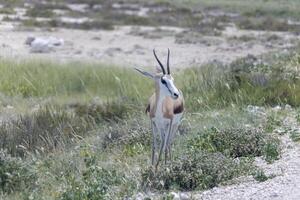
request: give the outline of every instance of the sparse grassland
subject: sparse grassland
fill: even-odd
[[[160,168],[154,176],[152,169],[148,168],[151,136],[147,118],[144,114],[144,106],[153,89],[151,81],[139,76],[131,69],[106,66],[102,64],[70,63],[61,64],[43,61],[1,61],[0,70],[1,109],[6,111],[8,106],[13,107],[15,114],[12,119],[3,119],[0,129],[1,147],[6,150],[1,153],[0,175],[4,181],[1,188],[2,197],[8,199],[28,198],[35,199],[113,199],[128,197],[149,189],[159,192],[167,192],[171,190],[202,190],[217,186],[240,176],[253,176],[256,180],[263,181],[271,178],[253,164],[254,157],[260,156],[270,163],[280,158],[280,141],[274,131],[282,126],[280,115],[287,115],[286,112],[274,114],[275,111],[270,111],[269,106],[290,104],[292,106],[299,106],[299,81],[297,71],[300,64],[299,54],[293,53],[283,57],[269,56],[259,58],[250,56],[236,61],[228,66],[210,64],[199,68],[189,68],[175,74],[176,83],[185,95],[187,111],[177,139],[173,147],[174,155],[174,162]],[[246,107],[251,104],[266,107],[259,111],[252,111]],[[294,134],[291,138],[297,138]]]
[[[15,199],[46,200],[50,199],[75,200],[123,199],[133,197],[138,193],[150,191],[159,195],[173,191],[183,191],[204,190],[228,183],[242,176],[249,176],[258,181],[262,182],[274,177],[265,174],[264,170],[256,166],[254,160],[259,156],[265,163],[272,163],[281,158],[280,136],[289,131],[292,141],[298,142],[300,138],[298,126],[300,121],[299,112],[296,108],[300,106],[300,51],[296,47],[292,53],[266,55],[258,57],[249,55],[227,65],[212,63],[181,70],[174,74],[177,86],[182,89],[186,102],[186,113],[173,147],[173,162],[160,166],[156,175],[150,166],[151,135],[148,118],[144,112],[147,99],[154,90],[151,80],[141,77],[132,69],[98,63],[71,62],[61,63],[42,60],[0,60],[0,199]],[[65,3],[78,3],[83,2],[78,0],[61,1],[57,0],[35,5],[25,13],[31,18],[22,21],[25,26],[58,27],[85,29],[113,29],[115,25],[179,26],[192,29],[177,35],[176,39],[178,43],[194,43],[204,35],[219,35],[227,23],[233,22],[243,29],[299,32],[299,25],[291,23],[287,20],[300,19],[300,4],[297,0],[278,1],[250,0],[246,2],[241,0],[191,0],[127,1],[151,8],[148,16],[139,16],[112,9],[112,4],[117,1],[97,0],[86,1],[90,12],[71,11]],[[72,17],[81,17],[86,14],[93,20],[82,23],[64,23],[55,15],[54,9],[61,9]],[[24,1],[18,0],[0,1],[4,5],[0,12],[7,15],[15,14],[14,7],[23,5]],[[284,119],[294,116],[295,112],[297,128],[288,131],[284,124]],[[140,34],[150,38],[155,38],[163,35],[158,27],[154,32],[140,33],[137,28],[136,35]],[[230,40],[250,41],[256,40],[255,36],[241,36]],[[218,16],[208,14],[213,11],[226,11]],[[267,40],[277,40],[279,36],[273,34]],[[37,21],[38,17],[49,18],[49,21]],[[104,6],[95,8],[99,4]]]

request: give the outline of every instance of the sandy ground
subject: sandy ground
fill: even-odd
[[[191,42],[185,42],[185,39],[179,43],[176,39],[176,35],[181,34],[188,34],[190,31],[174,27],[160,27],[160,29],[148,27],[132,27],[128,26],[122,27],[118,27],[112,31],[96,30],[92,31],[64,29],[56,29],[49,31],[39,29],[31,30],[21,30],[12,24],[5,22],[0,22],[0,56],[16,59],[21,58],[43,58],[60,61],[71,60],[96,61],[130,67],[143,67],[152,66],[156,64],[152,54],[152,49],[156,48],[161,59],[165,59],[167,48],[171,48],[171,63],[173,67],[179,68],[188,67],[210,62],[216,61],[224,63],[228,63],[240,57],[243,57],[249,54],[255,55],[259,55],[267,52],[287,49],[293,45],[293,40],[298,39],[298,36],[286,33],[275,33],[260,31],[244,31],[238,30],[234,27],[229,27],[223,31],[221,36],[199,36]],[[53,48],[53,51],[49,53],[30,53],[30,47],[25,43],[27,36],[42,37],[46,37],[53,36],[64,40],[64,45]],[[243,41],[231,38],[243,36],[253,37],[256,39],[249,41]],[[265,40],[271,35],[278,35],[280,39],[275,42]]]

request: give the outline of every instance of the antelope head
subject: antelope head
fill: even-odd
[[[158,58],[156,54],[155,50],[153,50],[153,54],[159,65],[162,73],[158,73],[155,75],[152,74],[148,72],[135,68],[135,69],[143,75],[148,77],[154,80],[156,85],[157,88],[158,86],[160,93],[160,95],[165,96],[169,96],[173,98],[173,99],[177,99],[179,97],[180,93],[174,83],[174,79],[171,75],[169,63],[170,51],[168,48],[167,66],[167,70],[166,72],[165,68],[161,62]]]

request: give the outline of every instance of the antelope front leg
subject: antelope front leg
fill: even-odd
[[[151,160],[152,166],[154,166],[155,160],[155,159],[156,155],[155,157],[157,146],[157,140],[158,130],[156,125],[154,121],[152,119],[151,121],[152,137],[153,137],[152,140],[152,151]]]
[[[160,161],[161,157],[163,151],[166,151],[167,139],[170,136],[172,124],[172,120],[171,119],[169,123],[166,124],[168,124],[167,129],[167,131],[166,131],[165,132],[165,127],[162,128],[161,131],[162,129],[161,134],[161,141],[159,154],[155,169],[157,170],[158,165]],[[165,133],[167,132],[167,134]]]

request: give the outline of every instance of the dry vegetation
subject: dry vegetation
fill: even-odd
[[[275,112],[272,107],[289,105],[295,112],[300,103],[300,82],[299,78],[300,56],[299,48],[295,47],[288,53],[274,53],[257,57],[249,56],[237,60],[227,65],[219,63],[211,63],[182,70],[175,74],[176,84],[182,89],[186,99],[186,113],[176,141],[173,147],[174,155],[173,162],[161,166],[156,174],[149,168],[150,142],[151,134],[147,117],[144,113],[145,102],[153,90],[151,82],[138,75],[131,69],[103,64],[65,63],[31,60],[17,62],[6,59],[0,60],[0,109],[9,116],[3,115],[0,127],[0,199],[59,199],[63,200],[102,199],[121,199],[134,198],[137,193],[150,191],[166,199],[171,199],[170,191],[206,190],[229,182],[241,176],[249,176],[258,181],[265,181],[271,177],[253,163],[256,157],[261,157],[269,164],[281,158],[280,135],[273,132],[282,126],[282,119],[291,114],[285,108]],[[78,3],[82,1],[70,0],[49,4],[37,3],[25,13],[31,18],[25,20],[19,19],[25,26],[58,27],[88,29],[113,29],[115,25],[144,25],[159,26],[164,25],[185,27],[194,30],[188,40],[205,35],[218,35],[227,24],[233,22],[243,29],[299,32],[299,25],[287,23],[288,16],[298,20],[299,6],[292,6],[287,13],[283,12],[285,6],[276,6],[276,0],[268,3],[248,1],[249,6],[245,11],[244,1],[189,1],[188,5],[180,1],[172,1],[138,2],[150,10],[147,17],[111,11],[115,9],[110,1],[87,0],[89,14],[69,9],[65,2]],[[62,22],[52,9],[60,9],[75,17],[89,16],[93,20],[79,24]],[[18,0],[0,1],[4,6],[0,12],[9,15],[14,13],[14,7],[22,6],[23,2]],[[216,9],[226,11],[219,16],[209,15],[210,11]],[[247,41],[256,39],[249,37],[239,37],[231,40]],[[299,141],[299,133],[293,131],[290,136],[295,141]],[[156,32],[144,37],[156,37],[161,34],[159,27]],[[187,38],[184,34],[176,37],[178,44]],[[234,12],[238,14],[238,18],[225,12]],[[50,19],[38,22],[37,17]],[[290,4],[298,5],[297,1],[289,0]],[[254,105],[255,110],[249,110],[249,105]],[[269,40],[276,39],[276,35],[271,35]],[[121,5],[128,5],[120,1]],[[100,4],[104,6],[96,8]]]

